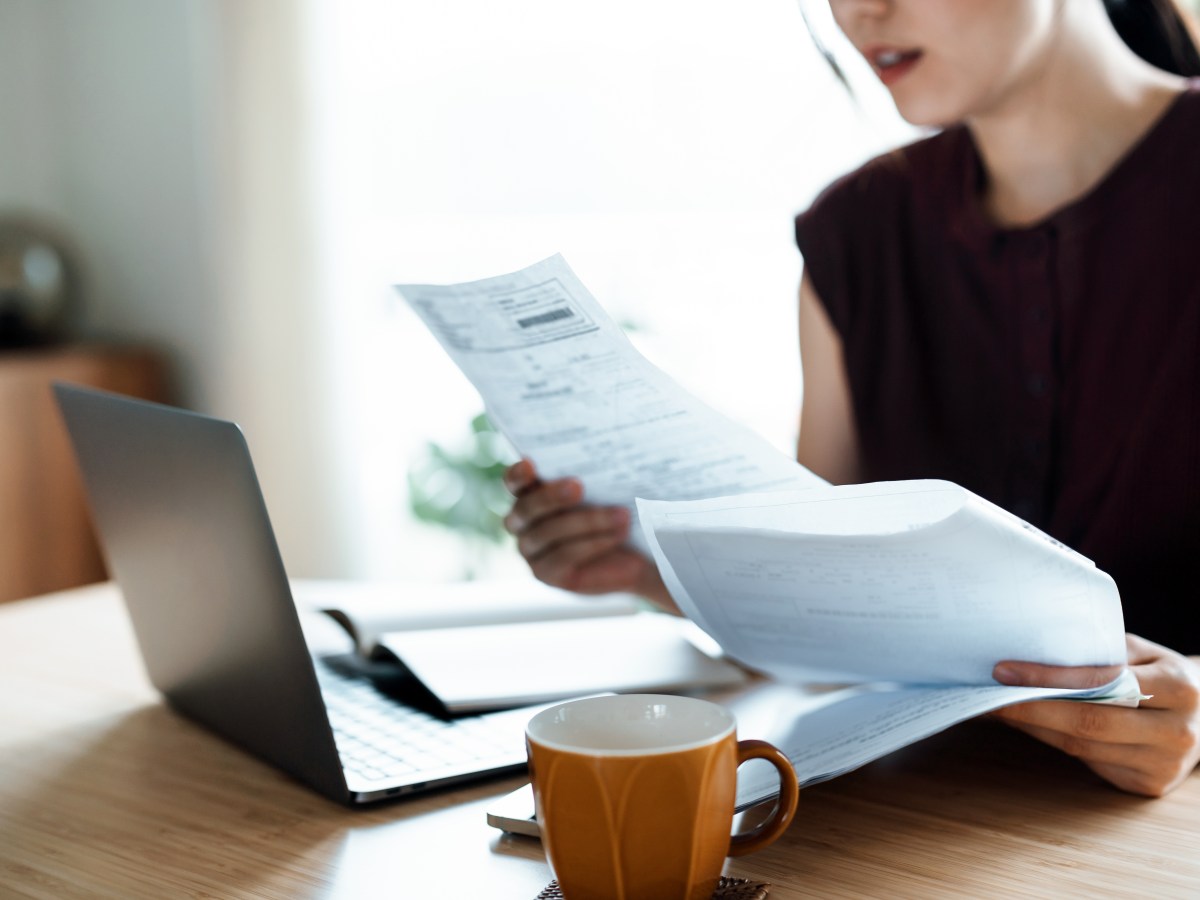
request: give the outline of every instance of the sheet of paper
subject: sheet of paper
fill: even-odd
[[[842,682],[891,681],[924,684],[990,685],[993,665],[1008,658],[1062,665],[1124,665],[1124,630],[1119,595],[1113,580],[1086,559],[963,488],[942,481],[911,481],[812,489],[687,502],[639,501],[639,513],[658,567],[679,606],[735,659],[782,680]]]
[[[700,402],[642,356],[558,255],[514,273],[453,286],[397,285],[396,289],[417,313],[482,396],[491,420],[521,454],[532,458],[545,478],[579,476],[592,503],[633,506],[634,497],[685,499],[789,488],[803,488],[826,483],[761,437]]]

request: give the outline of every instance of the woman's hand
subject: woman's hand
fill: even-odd
[[[538,579],[550,585],[586,594],[626,591],[639,594],[670,610],[675,609],[654,563],[642,554],[625,545],[631,528],[630,512],[623,507],[589,506],[583,502],[583,487],[577,479],[568,478],[542,482],[530,460],[521,460],[507,469],[504,476],[505,485],[517,500],[504,520],[504,527],[517,538],[518,549]]]
[[[1128,666],[1137,678],[1143,694],[1150,695],[1137,709],[1078,702],[1043,701],[1020,704],[995,711],[992,716],[1003,720],[1017,728],[1083,761],[1089,768],[1124,791],[1156,797],[1167,794],[1185,780],[1200,761],[1200,662],[1134,635],[1127,635]],[[997,681],[1011,685],[1068,687],[1089,687],[1105,683],[1117,674],[1114,670],[1056,667],[1009,661],[998,663],[993,674]]]

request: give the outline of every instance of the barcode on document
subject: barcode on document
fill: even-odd
[[[521,328],[529,328],[568,318],[574,317],[575,313],[569,308],[563,307],[543,313],[525,318],[518,319],[517,322]]]

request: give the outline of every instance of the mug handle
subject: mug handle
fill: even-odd
[[[780,750],[765,741],[757,740],[743,740],[738,742],[738,766],[751,759],[764,759],[774,765],[780,774],[781,788],[776,807],[769,819],[753,831],[732,836],[728,856],[740,856],[761,850],[776,840],[788,828],[796,814],[799,797],[799,786],[795,771],[790,761]]]

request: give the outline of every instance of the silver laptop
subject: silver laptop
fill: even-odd
[[[150,679],[173,708],[336,801],[353,804],[382,800],[525,766],[523,728],[533,710],[516,710],[450,719],[425,706],[422,687],[398,674],[386,685],[337,658],[315,658],[308,649],[244,436],[235,423],[94,390],[56,383],[54,390],[72,441],[109,569],[122,591]]]

